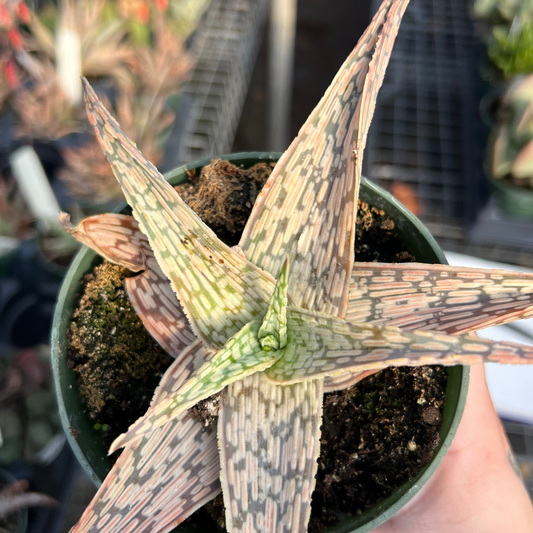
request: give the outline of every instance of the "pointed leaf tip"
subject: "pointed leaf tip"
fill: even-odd
[[[89,117],[101,146],[110,163],[143,234],[147,236],[155,258],[165,276],[170,280],[193,330],[208,346],[219,348],[248,322],[263,316],[275,281],[266,273],[220,241],[212,230],[205,225],[157,170],[141,153],[132,141],[125,136],[117,123],[101,103],[89,85],[85,84],[85,95]]]
[[[289,262],[289,257],[287,256],[280,273],[266,314],[258,333],[258,339],[261,346],[264,351],[278,350],[284,348],[287,343],[287,316],[288,294]]]

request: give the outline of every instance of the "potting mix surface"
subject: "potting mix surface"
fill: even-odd
[[[438,444],[448,374],[441,366],[389,368],[370,376],[349,389],[325,395],[320,455],[309,532],[318,533],[339,521],[336,513],[359,514],[390,495],[394,490],[413,477],[430,461]],[[147,410],[156,386],[172,360],[150,336],[133,310],[123,286],[123,279],[131,274],[125,269],[105,262],[83,279],[84,293],[69,330],[68,365],[77,372],[81,395],[87,406],[87,410],[107,446]],[[237,243],[256,198],[273,167],[271,163],[259,163],[247,171],[224,161],[216,160],[203,169],[200,176],[189,175],[191,183],[177,187],[178,193],[229,246]],[[394,222],[382,212],[359,201],[355,252],[357,261],[406,262],[415,260],[395,234]],[[192,409],[190,415],[199,417],[208,425],[216,425],[218,397],[211,397]],[[205,508],[224,531],[223,502],[220,495]]]

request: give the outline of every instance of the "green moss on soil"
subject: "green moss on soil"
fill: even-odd
[[[154,390],[172,359],[149,334],[135,312],[123,287],[124,279],[132,274],[127,269],[105,262],[83,278],[84,293],[69,328],[67,363],[77,374],[81,397],[86,405],[89,416],[101,427],[108,426],[107,430],[102,429],[106,444],[125,431],[149,406]]]

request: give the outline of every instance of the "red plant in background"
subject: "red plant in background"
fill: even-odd
[[[15,64],[13,59],[10,58],[3,61],[2,68],[2,73],[5,81],[9,88],[13,90],[19,86],[19,78],[17,74]]]
[[[28,23],[30,20],[30,13],[28,8],[24,1],[20,0],[8,0],[0,3],[0,47],[1,57],[0,61],[3,79],[5,83],[10,90],[16,89],[20,83],[16,60],[17,58],[17,53],[23,51],[24,45],[22,37],[18,30],[18,23]]]

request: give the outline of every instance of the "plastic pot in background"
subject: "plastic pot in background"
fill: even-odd
[[[514,218],[529,219],[533,218],[533,189],[519,187],[505,181],[496,179],[489,175],[489,182],[494,195],[501,210],[507,215]]]
[[[101,433],[93,428],[94,421],[90,420],[80,399],[75,374],[66,366],[67,342],[67,333],[71,318],[80,298],[80,280],[102,260],[91,250],[84,248],[76,256],[64,280],[55,311],[52,333],[52,360],[60,413],[65,432],[74,452],[82,466],[94,482],[99,485],[112,466],[101,438]],[[413,498],[436,470],[450,446],[460,422],[466,400],[469,371],[467,367],[455,366],[448,368],[448,381],[442,425],[440,429],[440,441],[433,458],[422,470],[419,475],[396,490],[391,496],[359,516],[347,518],[328,531],[339,533],[357,532],[362,533],[370,531],[389,518]],[[446,264],[446,259],[435,241],[420,221],[388,193],[364,178],[361,185],[360,198],[372,206],[383,210],[395,223],[396,230],[408,250],[421,262]],[[261,161],[277,161],[281,154],[265,153],[242,153],[221,157],[235,164],[249,167]],[[180,167],[164,176],[173,186],[187,181],[187,171],[193,169],[198,171],[211,160],[204,160]],[[181,524],[176,531],[185,533],[191,531],[188,524]],[[124,203],[120,211],[130,212]]]

